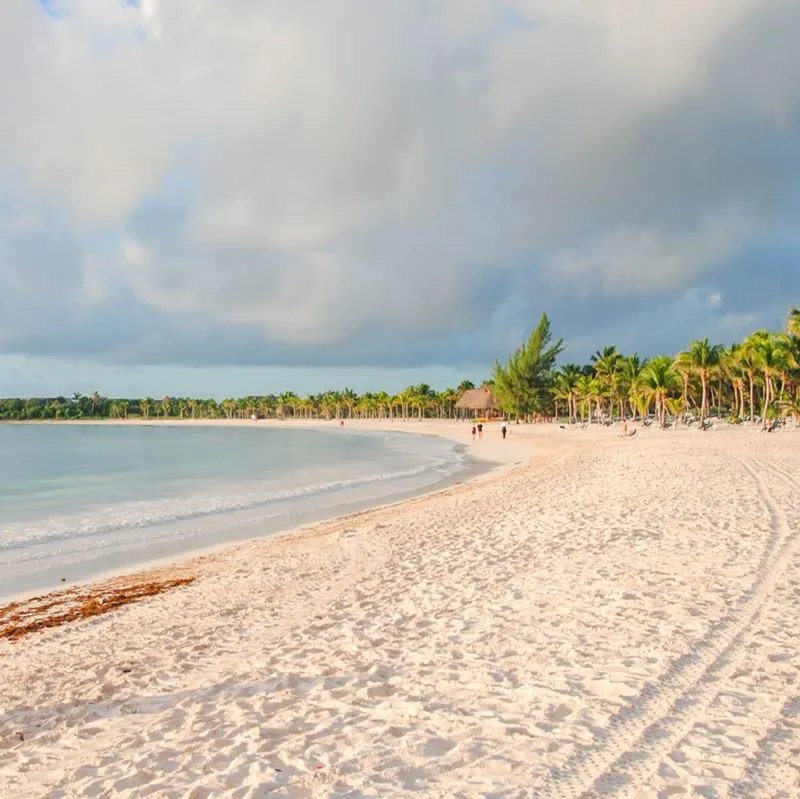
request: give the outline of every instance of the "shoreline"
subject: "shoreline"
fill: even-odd
[[[28,591],[0,597],[0,659],[3,655],[3,615],[13,608],[15,612],[47,606],[48,612],[69,605],[77,595],[81,602],[91,602],[110,593],[133,590],[143,585],[184,581],[190,583],[224,569],[226,560],[234,559],[246,550],[265,549],[271,544],[278,548],[296,541],[307,543],[323,539],[332,533],[353,524],[360,525],[380,521],[394,511],[402,511],[442,496],[452,496],[469,490],[485,482],[492,482],[529,464],[522,462],[499,463],[486,461],[486,467],[464,480],[444,481],[431,490],[411,491],[408,496],[326,517],[263,536],[254,536],[188,551],[184,556],[154,559],[113,570],[48,590],[33,592]],[[268,557],[270,552],[264,551],[259,555]],[[79,616],[68,621],[81,620]]]
[[[523,463],[527,453],[512,447],[501,449],[495,445],[477,454],[471,452],[463,437],[448,429],[442,430],[438,424],[434,430],[398,430],[388,422],[360,424],[356,421],[342,432],[388,432],[440,438],[452,442],[455,449],[465,454],[467,459],[465,468],[429,486],[417,489],[404,489],[388,496],[361,500],[353,499],[334,506],[298,513],[280,520],[275,528],[257,534],[255,527],[263,528],[263,522],[242,518],[229,524],[228,539],[182,551],[133,561],[125,565],[99,569],[88,576],[65,580],[54,576],[41,584],[7,594],[0,594],[0,613],[4,607],[45,595],[55,597],[61,592],[78,590],[90,591],[98,585],[142,575],[178,568],[197,558],[213,556],[256,542],[277,540],[310,531],[317,527],[358,516],[362,513],[390,508],[421,497],[432,496],[458,485],[489,479]],[[255,425],[251,420],[166,420],[159,422],[144,420],[42,420],[31,424],[78,425],[171,426],[184,427],[207,426],[264,428],[264,424]],[[269,427],[332,430],[328,425],[312,423],[317,420],[274,421]],[[205,518],[209,521],[225,514],[215,514]],[[70,571],[50,566],[47,571]],[[186,522],[170,522],[177,527]],[[115,553],[110,552],[112,562]]]

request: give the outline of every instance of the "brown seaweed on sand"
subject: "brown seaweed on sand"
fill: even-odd
[[[81,592],[73,589],[15,602],[0,607],[0,639],[17,641],[31,633],[60,626],[73,621],[88,619],[108,613],[121,607],[192,583],[196,578],[192,576],[178,579],[156,580],[146,580],[127,585],[103,584]]]

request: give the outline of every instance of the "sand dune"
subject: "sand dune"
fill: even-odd
[[[622,440],[613,427],[584,431],[524,426],[512,430],[513,460],[528,452],[529,464],[500,476],[272,541],[258,542],[186,563],[170,573],[197,576],[196,582],[91,620],[68,624],[0,647],[0,794],[4,796],[383,797],[800,796],[800,638],[800,453],[797,434],[763,435],[747,429],[705,433],[646,430],[634,440]],[[493,428],[478,446],[498,447]]]

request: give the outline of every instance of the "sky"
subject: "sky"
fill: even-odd
[[[441,389],[467,378],[480,381],[528,335],[544,310],[568,345],[564,359],[581,362],[607,343],[643,355],[678,351],[697,336],[728,343],[762,327],[779,328],[790,306],[800,304],[800,60],[800,4],[776,0],[506,0],[46,0],[3,0],[0,17],[0,396],[69,394],[234,396],[343,387],[395,390],[422,381]]]

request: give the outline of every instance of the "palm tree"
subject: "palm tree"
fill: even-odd
[[[619,371],[619,390],[622,395],[630,397],[630,395],[636,386],[642,371],[648,361],[642,361],[637,353],[633,353],[632,355],[622,358],[620,362]],[[626,415],[624,411],[624,402],[621,403],[622,413],[622,418],[625,419]]]
[[[792,308],[789,313],[787,324],[787,331],[789,335],[795,338],[800,338],[800,308]]]
[[[690,388],[691,380],[694,369],[691,356],[689,352],[684,351],[678,353],[675,358],[673,365],[674,370],[678,373],[682,380],[683,384],[683,397],[685,405],[688,407],[690,403]]]
[[[457,392],[460,397],[465,391],[474,389],[475,387],[474,382],[469,380],[464,380],[459,383],[457,388]]]
[[[687,359],[693,370],[700,376],[702,387],[702,396],[700,414],[700,424],[704,422],[709,410],[708,399],[708,385],[711,372],[719,365],[721,349],[720,345],[711,345],[707,337],[700,340],[696,340],[691,343]]]
[[[577,364],[568,363],[561,367],[555,378],[555,389],[558,397],[567,401],[569,422],[573,422],[577,417],[577,402],[579,394],[578,383],[582,375],[581,369]]]
[[[768,416],[774,396],[773,376],[787,367],[788,355],[788,342],[785,336],[772,334],[762,329],[751,336],[750,345],[764,378],[764,391],[762,421],[762,429],[766,429]]]
[[[635,392],[630,395],[630,401],[635,410],[639,413],[641,421],[644,422],[648,415],[652,401],[652,396],[643,390],[639,392]]]
[[[90,397],[91,409],[91,414],[93,417],[95,413],[98,406],[102,403],[103,399],[101,395],[96,390],[91,393]]]
[[[800,398],[786,399],[781,405],[782,414],[786,417],[792,417],[798,421],[800,421]]]
[[[228,419],[232,419],[238,408],[238,401],[233,398],[226,398],[222,403],[222,408],[226,415]]]
[[[583,406],[584,404],[588,410],[588,421],[591,425],[593,415],[601,416],[602,410],[602,402],[604,387],[600,380],[582,374],[577,383],[577,390]]]
[[[438,397],[442,416],[448,418],[452,418],[454,414],[455,403],[458,401],[458,393],[453,388],[448,388],[439,393]]]
[[[615,357],[620,357],[616,347],[612,345],[608,345],[597,351],[590,357],[590,362],[596,366],[598,362],[605,360],[612,359]]]
[[[411,405],[417,408],[418,414],[418,419],[422,419],[424,410],[428,407],[435,394],[430,386],[424,383],[408,387],[407,391],[409,395]]]
[[[610,397],[610,412],[613,417],[614,400],[620,400],[621,416],[624,416],[624,406],[619,394],[619,381],[622,356],[614,346],[607,347],[601,352],[596,353],[591,357],[594,364],[595,375],[605,389],[603,393]]]
[[[798,387],[800,384],[800,337],[792,336],[788,336],[786,340],[788,365],[789,369],[789,381],[791,394],[793,398],[798,398]]]
[[[673,367],[673,359],[668,356],[659,356],[649,361],[641,373],[640,384],[644,391],[655,401],[657,418],[662,428],[666,425],[666,417],[667,401],[671,394],[680,390],[681,383],[680,378]]]
[[[588,421],[591,425],[592,407],[591,403],[594,394],[593,379],[588,375],[582,373],[576,380],[576,401],[580,402],[581,414],[581,421],[586,422],[587,418],[584,411],[588,409]]]
[[[686,407],[682,396],[678,396],[676,397],[668,397],[666,400],[666,409],[672,416],[675,422],[675,427],[677,430],[677,424],[681,415],[685,413]]]
[[[111,403],[110,408],[110,412],[112,417],[121,419],[127,417],[127,402],[123,401],[120,401]]]
[[[343,405],[348,409],[348,418],[353,418],[353,410],[358,403],[358,395],[351,389],[346,387],[341,393],[341,398]]]
[[[294,415],[296,404],[299,398],[293,391],[285,391],[278,398],[277,408],[279,415],[283,418],[288,415],[287,411],[291,411],[292,417]]]
[[[755,422],[755,399],[756,377],[759,365],[753,346],[752,338],[747,340],[744,344],[740,346],[736,353],[736,360],[744,378],[746,375],[748,381],[749,415],[751,424]]]
[[[740,420],[745,417],[745,390],[746,386],[745,375],[741,357],[743,352],[742,345],[735,342],[721,354],[720,374],[726,378],[731,385],[733,397],[730,415]]]

